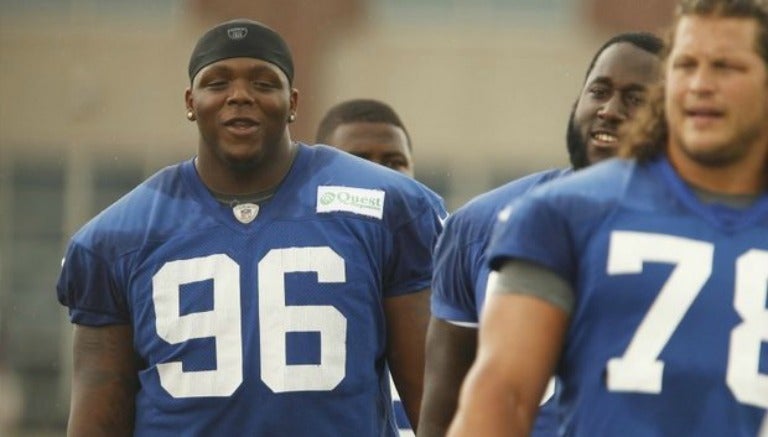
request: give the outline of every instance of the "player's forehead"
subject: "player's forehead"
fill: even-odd
[[[651,83],[658,77],[660,61],[657,56],[629,42],[617,42],[603,50],[596,60],[594,65],[587,78],[586,85],[596,82],[602,82],[619,87],[632,86],[645,86]]]
[[[680,18],[675,30],[674,41],[671,52],[671,57],[684,55],[691,56],[723,57],[736,56],[759,56],[757,49],[757,36],[759,29],[758,21],[751,18],[723,17],[715,17],[691,15]]]
[[[330,137],[330,142],[349,151],[354,150],[360,152],[366,151],[368,149],[374,149],[379,152],[396,152],[407,154],[408,150],[407,138],[403,129],[390,123],[382,122],[357,121],[340,124],[334,129]]]

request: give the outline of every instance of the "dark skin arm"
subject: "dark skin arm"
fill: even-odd
[[[135,397],[138,387],[138,368],[132,344],[132,328],[128,325],[116,325],[101,327],[92,327],[75,325],[73,346],[74,368],[72,380],[71,403],[68,427],[68,436],[84,437],[97,436],[133,436],[135,411]]]
[[[387,358],[393,380],[403,403],[408,419],[416,431],[423,389],[424,371],[425,340],[427,327],[429,320],[429,303],[430,289],[425,289],[416,293],[384,299],[384,310],[387,323]]]
[[[555,369],[563,344],[570,316],[559,307],[538,298],[518,293],[489,291],[486,306],[481,317],[477,357],[462,387],[459,399],[459,407],[448,433],[450,437],[468,436],[501,437],[530,435],[540,403],[548,382]]]
[[[460,387],[475,358],[477,346],[477,329],[468,327],[457,326],[436,318],[432,317],[429,324],[426,343],[426,366],[424,395],[418,431],[418,437],[441,437],[445,435],[457,408]]]

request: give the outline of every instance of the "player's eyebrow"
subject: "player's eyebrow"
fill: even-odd
[[[616,86],[616,84],[610,77],[604,76],[599,76],[589,82],[589,85],[600,84],[612,87]],[[645,91],[648,89],[647,85],[639,83],[633,82],[621,87],[621,90],[626,91]]]
[[[613,86],[614,83],[613,80],[606,76],[600,76],[596,77],[587,84],[589,85],[600,84],[609,86]]]

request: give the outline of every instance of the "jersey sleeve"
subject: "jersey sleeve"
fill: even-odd
[[[560,308],[569,314],[572,310],[574,305],[574,296],[573,287],[560,276],[551,270],[531,262],[515,259],[505,263],[501,266],[496,278],[498,286],[493,289],[499,292],[507,292],[538,297]]]
[[[393,253],[386,274],[385,298],[416,292],[430,287],[432,276],[432,252],[443,227],[443,222],[448,215],[440,197],[432,193],[426,193],[426,198],[418,200],[427,203],[427,208],[422,207],[420,213],[393,230]]]
[[[434,252],[434,274],[432,283],[431,310],[434,317],[447,321],[474,324],[478,322],[475,289],[476,277],[483,265],[483,255],[484,245],[482,241],[466,241],[467,230],[462,226],[465,222],[454,216],[448,219],[444,232],[439,239]]]
[[[60,303],[69,308],[70,319],[73,323],[91,326],[100,326],[116,324],[126,324],[130,322],[127,306],[124,296],[118,287],[114,272],[114,265],[76,242],[72,242],[69,247],[62,263],[62,269],[57,286],[57,296]]]
[[[504,261],[511,259],[520,259],[534,263],[552,271],[570,284],[574,284],[578,267],[574,255],[573,239],[565,211],[552,205],[544,195],[527,195],[511,203],[499,214],[486,255],[490,268],[497,271]]]

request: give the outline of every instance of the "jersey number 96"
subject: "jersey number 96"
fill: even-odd
[[[300,247],[293,248],[272,249],[258,263],[258,288],[259,317],[257,322],[261,349],[260,375],[264,383],[274,392],[313,391],[328,391],[336,387],[345,377],[347,319],[332,305],[285,305],[285,274],[300,272],[316,272],[319,283],[342,283],[346,281],[344,260],[329,247]],[[157,364],[161,386],[175,398],[198,397],[229,397],[243,382],[242,316],[240,297],[240,267],[232,258],[222,253],[208,256],[168,262],[154,276],[152,282],[157,334],[166,342],[175,344],[198,338],[215,338],[216,370],[184,371],[180,360]],[[318,332],[320,339],[320,364],[287,364],[286,347],[286,334],[290,332]],[[213,310],[182,315],[180,311],[181,285],[212,279]]]

